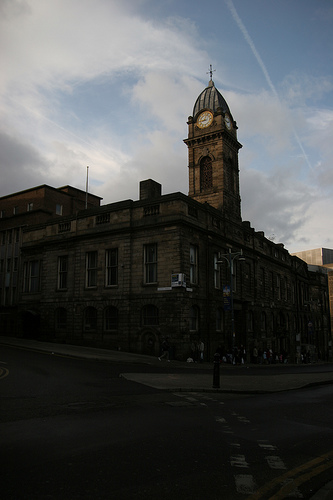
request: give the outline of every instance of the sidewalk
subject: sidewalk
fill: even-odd
[[[151,356],[97,348],[42,342],[35,340],[6,337],[0,337],[0,344],[25,349],[29,349],[52,354],[119,363],[136,363],[142,365],[150,365],[150,372],[152,367],[158,367],[157,373],[122,373],[121,376],[128,380],[162,390],[194,392],[220,392],[243,393],[269,393],[292,390],[310,386],[333,383],[333,372],[314,373],[270,374],[263,366],[263,375],[248,375],[246,366],[242,367],[243,372],[241,375],[233,373],[233,367],[229,365],[221,365],[220,374],[220,388],[213,388],[213,363],[195,364],[177,361],[165,362]],[[159,371],[161,367],[168,370],[166,374]],[[183,370],[180,374],[179,369]]]

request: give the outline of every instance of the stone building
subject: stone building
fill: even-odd
[[[305,262],[289,254],[282,244],[275,244],[241,218],[239,179],[237,125],[224,99],[211,80],[195,102],[192,115],[188,120],[188,138],[184,141],[188,148],[189,194],[175,193],[163,195],[161,185],[150,179],[141,182],[139,201],[127,200],[102,206],[96,206],[23,228],[20,293],[19,301],[22,335],[31,335],[46,339],[158,355],[162,338],[167,336],[172,347],[171,356],[185,360],[191,353],[191,345],[202,340],[205,345],[205,359],[211,359],[220,344],[226,351],[243,344],[250,356],[255,347],[289,355],[290,360],[294,360],[297,352],[311,345],[314,351],[326,353],[330,338],[327,275],[309,271]],[[320,300],[321,308],[310,313],[308,303],[312,300]]]
[[[17,329],[17,308],[19,297],[19,290],[21,263],[21,256],[22,234],[23,229],[38,223],[42,223],[54,218],[58,219],[62,216],[74,214],[86,207],[100,206],[100,197],[86,193],[70,186],[64,186],[57,189],[46,185],[43,185],[5,196],[0,198],[0,330],[2,335],[15,333]]]

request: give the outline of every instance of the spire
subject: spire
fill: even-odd
[[[213,72],[217,71],[214,69],[213,71],[212,66],[210,63],[210,66],[209,71],[205,74],[210,74],[210,80],[208,86],[214,86],[214,83],[212,79],[213,73]]]

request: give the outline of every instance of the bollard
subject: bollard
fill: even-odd
[[[220,388],[220,357],[219,353],[215,353],[214,356],[213,378],[213,388]]]

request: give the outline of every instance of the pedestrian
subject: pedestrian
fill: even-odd
[[[240,355],[240,362],[241,364],[245,364],[246,358],[246,351],[244,346],[242,344],[239,351]]]
[[[167,361],[170,362],[169,356],[170,346],[168,342],[168,338],[166,338],[162,343],[162,355],[158,358],[160,362],[162,360],[160,359],[166,358]]]
[[[258,360],[258,351],[256,347],[254,347],[253,350],[253,363],[256,364],[257,364]]]
[[[194,363],[195,361],[196,363],[197,353],[197,348],[195,342],[192,342],[190,348],[191,352],[191,356],[190,356]]]
[[[198,345],[199,359],[200,363],[202,363],[204,359],[204,344],[202,340],[200,340]]]
[[[220,363],[222,363],[222,362],[224,355],[223,357],[224,352],[223,354],[223,349],[221,344],[219,344],[218,349],[217,347],[216,352],[219,356]]]

